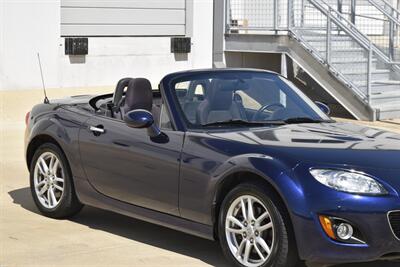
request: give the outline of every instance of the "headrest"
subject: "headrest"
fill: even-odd
[[[118,81],[113,97],[113,102],[114,106],[118,107],[120,106],[124,90],[129,84],[129,82],[134,78],[124,78]]]
[[[235,82],[233,82],[226,80],[213,80],[206,95],[206,97],[210,104],[212,109],[219,110],[226,110],[230,108],[233,102],[233,92],[235,88]]]
[[[151,112],[152,108],[153,96],[152,87],[150,81],[144,78],[137,78],[133,79],[129,82],[128,88],[126,93],[124,109],[126,113],[127,112],[137,109],[143,109]]]

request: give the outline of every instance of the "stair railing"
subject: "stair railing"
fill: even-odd
[[[327,65],[330,70],[362,99],[370,104],[371,100],[372,79],[373,75],[372,71],[374,62],[378,61],[381,65],[387,64],[395,71],[400,72],[400,66],[398,62],[394,62],[383,52],[364,34],[351,22],[341,13],[333,8],[323,0],[288,0],[258,1],[265,7],[270,4],[273,12],[268,19],[258,10],[253,13],[249,12],[254,0],[250,2],[243,0],[226,0],[226,30],[230,33],[251,33],[251,31],[270,31],[285,30],[296,39],[315,57],[322,63]],[[332,61],[332,59],[341,55],[337,51],[342,42],[332,41],[339,37],[344,37],[348,38],[350,45],[350,49],[361,51],[359,54],[359,63],[354,65],[355,74],[346,74],[339,65]],[[314,32],[318,33],[325,38],[325,46],[323,51],[304,38],[308,27],[311,27]],[[287,2],[287,21],[285,27],[278,26],[278,16],[277,12],[283,12],[277,7],[283,2]],[[307,18],[307,4],[319,12],[318,18]],[[240,22],[237,18],[243,18],[243,21]],[[299,10],[295,10],[298,3]],[[246,9],[240,10],[241,6]],[[306,24],[311,21],[311,25]],[[316,15],[311,12],[312,16]]]
[[[297,39],[312,54],[322,63],[327,65],[331,72],[332,72],[359,96],[363,100],[370,104],[371,100],[372,63],[374,51],[374,47],[368,38],[355,30],[351,23],[345,23],[339,13],[324,2],[320,0],[316,1],[312,0],[298,0],[302,2],[304,1],[315,10],[298,10],[294,6],[289,12],[291,20],[289,25],[289,29],[293,37]],[[350,75],[346,75],[339,67],[332,62],[332,58],[342,56],[336,51],[341,48],[348,48],[361,50],[359,57],[361,62],[354,66],[356,70],[360,73],[360,81],[354,80]],[[316,34],[315,37],[322,38],[325,42],[325,47],[316,47],[321,43],[313,44],[304,37],[311,33]],[[349,38],[351,47],[347,47],[341,41],[335,42],[333,38],[339,37],[344,37]],[[293,1],[292,5],[300,4],[299,2]],[[298,18],[301,11],[304,18]]]
[[[400,12],[395,8],[390,5],[387,1],[383,0],[368,0],[368,2],[381,12],[385,19],[389,23],[388,36],[388,44],[387,51],[388,55],[387,55],[391,62],[396,63],[397,60],[400,65],[400,55],[395,55],[395,49],[397,46],[400,52]]]

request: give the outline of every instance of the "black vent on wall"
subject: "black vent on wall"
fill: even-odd
[[[88,38],[65,38],[65,55],[87,55],[88,53]]]
[[[191,51],[191,38],[187,37],[174,37],[172,38],[171,39],[171,53],[190,53]]]

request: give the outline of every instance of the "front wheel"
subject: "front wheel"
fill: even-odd
[[[288,219],[278,207],[275,203],[280,200],[276,196],[261,185],[249,184],[241,184],[235,188],[225,197],[220,210],[218,230],[220,243],[225,256],[233,263],[237,266],[254,267],[288,267],[295,266],[297,262],[297,251],[293,239],[289,235],[289,224],[284,218]]]
[[[68,162],[64,154],[58,146],[50,143],[47,143],[40,146],[35,153],[30,168],[30,183],[31,191],[34,201],[40,212],[46,216],[54,218],[62,218],[74,215],[81,210],[82,206],[77,197],[73,185],[72,176]]]

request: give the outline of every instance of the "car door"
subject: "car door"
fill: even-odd
[[[124,202],[174,215],[179,215],[178,206],[178,196],[180,155],[185,133],[168,129],[162,129],[167,138],[153,142],[148,135],[146,129],[136,129],[128,127],[123,121],[101,116],[94,116],[87,123],[87,129],[81,131],[79,140],[82,162],[88,179],[95,189],[107,196]],[[99,132],[97,128],[104,129],[103,133]]]

